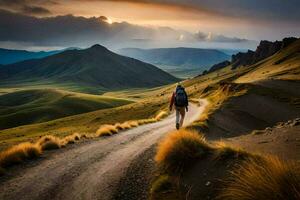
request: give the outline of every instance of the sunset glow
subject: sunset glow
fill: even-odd
[[[16,14],[20,14],[36,18],[43,24],[42,20],[53,19],[60,21],[62,17],[75,18],[69,21],[70,26],[74,28],[76,33],[90,31],[94,33],[96,31],[104,31],[103,34],[116,31],[118,33],[111,33],[110,36],[119,35],[117,38],[106,38],[100,37],[100,33],[96,33],[100,38],[86,37],[92,39],[87,42],[78,41],[75,45],[86,47],[94,42],[103,42],[111,48],[116,48],[128,46],[163,47],[187,46],[194,47],[201,46],[206,47],[235,48],[235,43],[243,41],[242,48],[255,48],[259,40],[277,40],[285,37],[294,36],[298,36],[300,32],[300,17],[298,12],[290,12],[296,8],[295,4],[274,0],[278,3],[270,4],[268,0],[264,0],[260,2],[260,10],[251,0],[238,3],[233,0],[220,1],[216,0],[188,0],[190,1],[168,0],[164,1],[158,0],[151,1],[139,0],[77,0],[71,1],[67,0],[57,1],[59,0],[45,1],[32,0],[21,2],[13,1],[7,4],[7,0],[0,0],[0,8],[4,12],[11,12],[12,15],[7,17],[11,20]],[[24,39],[19,45],[32,47],[32,42],[37,46],[44,46],[51,45],[45,48],[51,49],[51,46],[59,46],[66,45],[51,39],[51,43],[40,41],[37,42],[33,40]],[[7,46],[8,42],[15,46],[15,40],[8,37],[4,39],[0,40],[0,46]],[[77,30],[83,21],[93,30]],[[101,18],[98,23],[104,22],[112,28],[97,26],[94,19]],[[18,23],[19,17],[16,16],[16,30],[18,27]],[[35,26],[41,31],[46,30],[40,26]],[[125,41],[115,41],[120,38],[126,38]],[[150,46],[146,41],[152,41]],[[202,43],[194,43],[198,41]]]

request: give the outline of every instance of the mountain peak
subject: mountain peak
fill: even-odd
[[[106,48],[100,45],[94,45],[90,48],[78,51],[69,51],[47,57],[41,59],[29,60],[25,62],[16,63],[6,67],[0,67],[0,84],[8,80],[14,81],[15,80],[22,80],[27,81],[29,73],[31,79],[42,80],[47,76],[47,81],[60,84],[62,83],[72,85],[80,85],[83,89],[80,90],[93,93],[97,93],[100,91],[115,89],[144,88],[156,87],[176,82],[178,79],[152,65],[126,57],[121,56],[110,51]]]
[[[90,49],[103,50],[109,50],[107,48],[99,44],[94,44],[96,45],[91,46]]]

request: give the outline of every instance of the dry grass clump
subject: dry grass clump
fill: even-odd
[[[294,162],[282,161],[275,157],[265,157],[261,159],[251,159],[244,162],[236,169],[232,172],[232,176],[217,199],[232,200],[300,200],[300,168],[298,164]]]
[[[155,157],[156,162],[161,166],[163,170],[172,173],[177,173],[184,169],[185,167],[190,165],[194,161],[199,158],[206,156],[212,149],[212,148],[205,140],[203,136],[195,132],[193,132],[182,129],[183,130],[176,131],[171,133],[159,144],[157,153]]]
[[[47,135],[40,138],[35,144],[31,143],[22,143],[14,146],[5,151],[0,153],[0,174],[4,173],[3,167],[7,167],[14,164],[20,163],[27,159],[31,159],[37,157],[41,154],[43,150],[47,150],[58,149],[64,147],[68,144],[74,143],[82,138],[88,139],[97,137],[102,136],[109,136],[119,132],[121,130],[129,129],[144,124],[156,122],[166,116],[167,112],[161,112],[154,118],[147,119],[134,121],[129,121],[122,123],[117,123],[114,125],[108,125],[110,124],[103,125],[97,130],[96,134],[85,134],[81,135],[77,133],[72,134],[67,136],[62,139],[58,137],[51,135]]]
[[[12,165],[20,163],[26,160],[35,158],[40,156],[42,152],[42,150],[40,146],[39,145],[27,142],[25,143],[21,143],[10,148],[0,153],[0,166],[3,167],[8,167]]]
[[[66,144],[71,144],[76,143],[74,142],[80,140],[81,136],[80,134],[76,133],[73,134],[68,136],[67,136],[63,139],[63,143]]]
[[[98,137],[103,136],[110,136],[117,133],[118,132],[118,128],[117,130],[116,126],[107,124],[106,125],[102,125],[97,131],[96,134]]]
[[[168,115],[168,113],[164,111],[162,111],[154,118],[138,120],[127,121],[122,123],[117,123],[113,125],[111,124],[107,124],[103,125],[97,130],[96,135],[97,137],[102,136],[110,136],[117,133],[122,130],[130,129],[136,127],[140,125],[157,122],[163,118]]]
[[[156,122],[158,121],[154,118],[152,118],[148,119],[138,120],[138,124],[140,125],[152,123]]]
[[[130,121],[128,122],[131,128],[134,127],[140,126],[138,125],[140,124],[136,121]]]
[[[95,138],[95,134],[94,134],[85,133],[81,135],[81,138],[88,139],[90,139]]]
[[[124,130],[124,128],[121,123],[116,123],[114,126],[119,130]]]
[[[167,115],[168,117],[168,113],[165,111],[161,111],[160,113],[155,116],[155,120],[158,121],[166,117]]]
[[[130,123],[128,122],[123,122],[121,125],[121,126],[123,129],[124,130],[132,128],[131,127]]]
[[[222,160],[220,161],[231,159],[245,159],[250,157],[254,157],[255,155],[248,152],[239,148],[232,147],[221,141],[220,141],[213,143],[214,149],[215,147],[214,158],[217,160]]]
[[[49,135],[48,135],[41,137],[37,142],[37,144],[41,146],[42,150],[47,150],[58,149],[65,145],[64,141],[61,139],[55,136]]]
[[[130,128],[139,126],[139,123],[136,121],[128,121],[126,122],[120,123],[116,123],[114,126],[119,130],[123,130],[130,129]]]

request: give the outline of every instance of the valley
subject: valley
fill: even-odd
[[[0,188],[2,199],[18,199],[20,193],[26,199],[150,199],[154,200],[165,199],[179,200],[186,199],[235,199],[235,190],[247,195],[244,188],[256,191],[255,179],[249,171],[261,178],[262,182],[257,183],[257,187],[262,188],[261,193],[254,193],[272,199],[275,192],[281,195],[285,190],[274,186],[272,190],[266,190],[265,176],[269,179],[272,185],[281,184],[280,179],[287,174],[293,174],[286,179],[295,189],[286,194],[289,199],[297,199],[298,184],[299,172],[297,167],[299,162],[300,74],[300,40],[295,38],[287,44],[283,42],[275,51],[268,51],[278,44],[261,42],[256,51],[234,54],[231,60],[192,78],[180,81],[189,95],[190,103],[184,128],[175,131],[174,112],[168,113],[169,101],[179,79],[149,64],[113,54],[99,46],[94,46],[86,50],[73,50],[41,60],[31,61],[9,65],[10,68],[0,68],[0,77],[7,81],[1,81],[0,112],[2,130],[0,130],[0,149],[4,150],[14,145],[24,142],[35,142],[48,135],[64,138],[76,133],[80,136],[78,140],[56,150],[46,151],[37,159],[6,169],[6,175],[0,178],[5,186]],[[137,122],[131,127],[114,131],[118,123]],[[105,73],[111,74],[124,69],[131,72],[131,66],[134,72],[128,75],[124,72],[107,78]],[[102,65],[98,59],[101,54],[108,54],[110,59]],[[62,84],[77,84],[81,86],[78,90],[68,86],[62,88],[56,86]],[[108,128],[109,135],[97,135],[102,126]],[[94,61],[86,70],[83,64],[89,58]],[[64,57],[64,62],[57,67],[53,68],[52,62],[61,63],[60,56]],[[162,110],[166,113],[167,117],[155,120]],[[65,56],[76,54],[76,63],[73,58],[66,62]],[[111,67],[102,67],[113,61],[110,66],[121,66],[111,71]],[[246,176],[237,176],[238,170],[244,170]],[[17,86],[32,82],[25,89]],[[139,123],[148,119],[150,124]],[[44,184],[38,185],[35,180],[39,180]],[[249,184],[245,186],[239,180]],[[40,69],[46,69],[46,74]],[[33,76],[27,75],[34,72]]]
[[[214,64],[230,59],[230,56],[220,50],[210,49],[184,48],[169,48],[149,49],[125,48],[117,51],[119,54],[138,59],[145,62],[153,64],[173,75],[180,78],[190,78],[200,74]]]

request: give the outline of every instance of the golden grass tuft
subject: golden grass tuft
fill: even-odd
[[[42,150],[47,150],[58,149],[65,145],[64,140],[61,139],[55,136],[49,135],[48,135],[41,137],[37,142],[37,144],[41,146]]]
[[[115,126],[118,130],[123,130],[124,128],[121,123],[116,123]]]
[[[168,113],[165,111],[161,111],[160,113],[155,116],[155,120],[159,121],[160,120],[166,117],[167,115],[168,117]]]
[[[80,134],[76,133],[74,133],[74,134],[66,136],[62,141],[63,144],[71,144],[76,143],[74,142],[80,140],[81,137]]]
[[[40,145],[35,144],[27,142],[25,143],[21,143],[10,148],[0,153],[0,166],[4,167],[8,167],[12,165],[20,163],[28,159],[32,159],[40,156],[42,152]]]
[[[180,172],[186,167],[190,165],[196,159],[201,158],[205,156],[212,151],[212,147],[206,142],[204,137],[196,132],[189,131],[182,129],[183,130],[176,131],[169,134],[159,143],[157,153],[155,157],[156,162],[161,166],[163,170],[172,173],[176,173]]]
[[[121,123],[117,123],[114,125],[108,125],[110,124],[103,125],[97,130],[96,134],[83,134],[81,135],[77,133],[60,138],[52,135],[46,135],[40,138],[35,144],[29,143],[23,143],[13,146],[4,152],[0,152],[0,175],[3,171],[1,166],[10,166],[10,165],[23,162],[25,159],[29,159],[37,157],[41,154],[43,150],[47,150],[58,149],[64,147],[68,144],[74,143],[82,138],[90,139],[101,136],[109,136],[119,132],[121,130],[129,129],[144,124],[156,122],[166,116],[168,114],[165,112],[161,112],[154,118],[140,120],[134,121],[128,121]]]
[[[95,134],[89,133],[84,133],[86,134],[82,134],[81,137],[82,138],[87,139],[91,139],[96,137]]]
[[[300,169],[299,165],[295,162],[287,161],[283,161],[275,157],[268,156],[260,159],[250,159],[243,162],[237,169],[233,170],[231,179],[227,183],[223,190],[217,199],[232,200],[258,200],[262,199],[283,200],[300,200]]]
[[[42,144],[41,147],[43,150],[49,150],[58,149],[62,147],[63,146],[64,146],[64,144],[62,145],[60,142],[56,142],[56,141],[51,140],[49,141],[48,141]]]
[[[121,125],[121,126],[124,130],[132,128],[131,127],[131,126],[129,122],[123,122]]]
[[[150,118],[148,119],[138,120],[138,124],[141,125],[146,124],[153,123],[157,121],[155,118]]]
[[[166,116],[168,115],[168,113],[164,111],[162,111],[154,118],[137,120],[127,121],[126,121],[122,123],[117,123],[113,125],[109,124],[103,125],[97,130],[96,135],[97,137],[102,136],[110,136],[117,133],[122,130],[130,129],[136,127],[137,127],[140,125],[151,123],[153,123],[160,120]]]
[[[99,126],[101,127],[97,130],[96,134],[98,137],[105,136],[110,136],[117,133],[119,130],[115,127],[117,126],[107,124],[105,125]]]
[[[79,133],[74,133],[73,136],[75,141],[76,141],[80,140],[81,136]]]
[[[134,127],[140,126],[138,125],[140,124],[136,121],[130,121],[128,122],[131,128]]]
[[[213,143],[214,149],[215,149],[214,156],[216,160],[221,160],[221,161],[229,159],[245,159],[251,157],[249,156],[253,157],[256,155],[252,154],[251,154],[246,151],[239,148],[234,147],[227,144],[221,141],[219,141]]]

